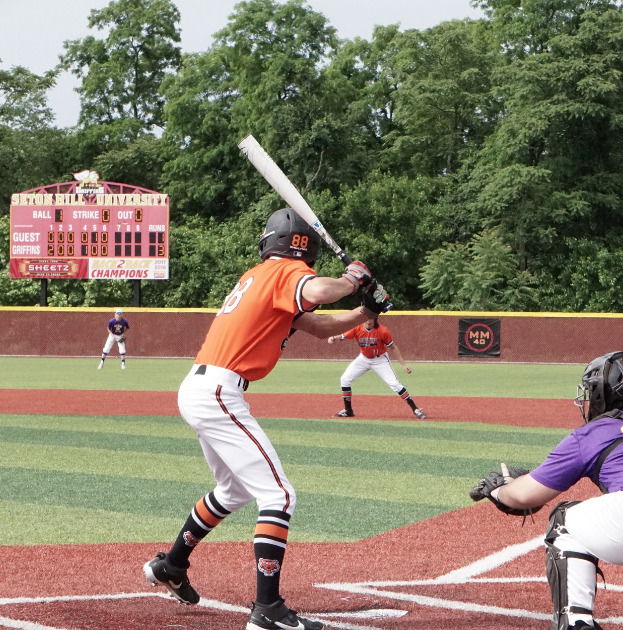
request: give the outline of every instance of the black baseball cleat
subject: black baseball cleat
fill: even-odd
[[[355,415],[353,411],[344,409],[339,412],[335,414],[334,413],[334,417],[355,417]]]
[[[175,599],[184,604],[191,605],[197,604],[200,600],[200,596],[191,585],[187,576],[187,568],[176,567],[170,563],[165,553],[159,552],[153,559],[143,565],[143,570],[146,581],[153,586],[161,585],[166,587]]]
[[[416,408],[413,410],[413,414],[419,419],[427,419],[428,417],[426,413],[421,409],[420,408]]]
[[[281,598],[272,604],[268,605],[261,604],[254,602],[249,620],[245,630],[321,630],[325,627],[323,623],[311,620],[298,616],[297,612],[288,608],[285,604]]]

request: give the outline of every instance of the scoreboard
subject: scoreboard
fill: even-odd
[[[111,182],[91,182],[90,186],[78,186],[71,181],[66,188],[71,192],[58,192],[64,186],[59,184],[12,195],[10,213],[10,277],[15,278],[149,279],[169,279],[169,200],[167,195]]]

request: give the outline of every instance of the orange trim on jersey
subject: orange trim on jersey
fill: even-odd
[[[206,506],[202,497],[195,505],[195,510],[200,518],[209,526],[214,527],[218,525],[222,520],[222,518],[216,517]]]
[[[222,400],[221,396],[222,386],[218,385],[216,391],[216,398],[223,412],[228,415],[233,422],[240,428],[255,445],[261,453],[268,465],[278,486],[283,490],[285,497],[285,503],[282,511],[286,512],[290,504],[290,496],[288,491],[284,486],[274,465],[270,458],[262,446],[249,430],[236,418],[234,414],[229,411]]]
[[[266,535],[281,539],[282,540],[287,540],[288,534],[288,528],[274,524],[268,523],[256,523],[255,534],[258,535]]]

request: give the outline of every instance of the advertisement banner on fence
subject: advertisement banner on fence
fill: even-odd
[[[500,332],[501,324],[500,319],[459,318],[458,343],[458,356],[483,357],[500,357]]]

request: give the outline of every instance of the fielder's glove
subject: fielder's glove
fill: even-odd
[[[124,337],[120,337],[122,338],[119,338],[118,342],[120,343],[124,343],[126,342],[126,338]]]
[[[538,506],[530,508],[524,509],[511,508],[492,496],[491,493],[494,489],[510,483],[514,479],[523,475],[528,474],[528,470],[520,467],[508,466],[502,463],[502,472],[496,471],[490,472],[487,476],[483,478],[470,490],[469,495],[472,500],[477,501],[487,498],[495,505],[497,509],[508,515],[525,517],[535,513],[540,510],[543,506]]]
[[[361,292],[362,300],[362,305],[365,312],[372,318],[391,309],[393,305],[389,301],[389,296],[381,284],[380,284],[373,278],[368,285],[363,288]]]

